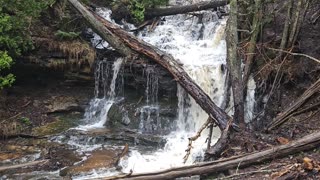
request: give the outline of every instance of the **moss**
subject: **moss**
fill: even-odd
[[[57,134],[67,130],[72,127],[76,126],[81,118],[80,115],[79,115],[73,114],[75,115],[60,115],[56,117],[56,121],[50,123],[43,126],[38,127],[33,129],[31,133],[37,136],[43,136]]]

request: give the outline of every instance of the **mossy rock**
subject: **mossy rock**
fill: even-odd
[[[52,135],[60,133],[67,130],[72,127],[76,126],[80,120],[81,119],[81,115],[79,114],[70,114],[72,115],[64,116],[57,116],[55,121],[54,121],[43,126],[37,127],[32,130],[32,134],[36,135],[37,136],[41,136]]]

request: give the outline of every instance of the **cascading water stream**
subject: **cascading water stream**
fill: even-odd
[[[81,125],[76,129],[85,130],[97,128],[103,128],[107,120],[107,116],[108,112],[115,101],[116,94],[115,90],[119,72],[121,67],[123,60],[122,58],[118,58],[114,63],[112,67],[113,75],[110,84],[108,79],[110,70],[109,63],[105,60],[98,62],[95,75],[95,97],[90,103],[89,107],[84,116],[85,116],[84,120],[86,125]],[[99,90],[102,89],[102,92]],[[103,96],[100,98],[98,97]]]
[[[201,16],[182,15],[168,16],[152,33],[145,30],[139,33],[138,37],[151,44],[172,55],[178,61],[182,64],[185,70],[189,75],[212,99],[219,107],[224,103],[226,95],[226,78],[227,74],[225,66],[226,54],[226,43],[224,39],[224,31],[226,23],[226,19],[220,19],[214,11],[201,11]],[[207,120],[208,116],[196,102],[178,85],[177,91],[178,103],[178,108],[176,124],[176,130],[165,137],[167,141],[166,145],[161,149],[150,151],[142,151],[138,148],[132,147],[128,157],[123,158],[120,163],[123,172],[146,172],[178,166],[184,165],[183,160],[188,143],[188,138],[195,135],[197,131],[203,124]],[[115,84],[122,60],[118,59],[113,66],[113,77],[110,84],[110,90],[107,90],[109,86],[103,83],[107,83],[109,78],[101,72],[109,72],[111,69],[103,64],[98,65],[96,76],[96,97],[90,104],[90,108],[86,113],[85,118],[88,124],[79,128],[85,130],[103,127],[107,119],[107,114],[115,99]],[[142,133],[151,133],[156,131],[159,126],[158,83],[157,75],[152,68],[147,67],[145,71],[147,81],[145,93],[145,106],[141,107],[140,112],[140,118],[139,131]],[[207,132],[204,132],[200,138],[193,143],[193,148],[187,164],[193,163],[194,161],[201,160],[206,144]],[[252,112],[253,102],[248,99],[254,99],[254,81],[250,78],[251,87],[248,88],[248,93],[246,112]],[[97,8],[97,13],[108,20],[110,20],[111,10]],[[220,134],[219,130],[215,129],[213,135],[212,143],[214,143]],[[190,3],[186,1],[176,0],[170,4],[177,4],[181,5]],[[109,45],[103,41],[99,46],[104,47]],[[93,42],[97,44],[99,37],[95,36]],[[247,117],[250,117],[250,113],[247,113]],[[102,88],[103,92],[99,92]]]
[[[224,32],[225,20],[218,20],[217,16],[214,12],[204,11],[202,19],[186,15],[179,15],[167,17],[165,22],[157,27],[153,32],[142,31],[139,35],[140,38],[158,47],[174,56],[176,60],[183,64],[186,71],[191,77],[214,101],[218,105],[222,105],[225,89],[225,78],[226,74],[224,66],[226,57],[225,42],[223,38]],[[183,165],[183,159],[188,142],[188,138],[194,135],[197,131],[207,119],[208,115],[197,104],[179,85],[178,88],[178,110],[177,129],[166,137],[167,143],[164,148],[154,152],[142,153],[137,150],[133,150],[128,158],[123,160],[121,163],[127,173],[131,170],[135,172],[146,172]],[[206,145],[205,141],[207,137],[205,132],[192,146],[196,147],[192,150],[192,154],[187,163],[191,163],[195,161],[203,155],[203,150]],[[215,129],[215,140],[219,134],[219,131]]]
[[[146,77],[146,82],[147,80],[145,93],[146,101],[146,105],[140,108],[140,119],[139,130],[141,133],[148,132],[146,133],[151,133],[157,131],[159,127],[160,129],[159,115],[158,94],[159,79],[154,66],[149,66],[145,69],[144,73]]]

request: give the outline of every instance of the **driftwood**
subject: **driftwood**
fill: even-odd
[[[125,56],[133,56],[140,55],[154,61],[164,67],[183,88],[191,95],[204,111],[206,111],[212,119],[216,120],[215,122],[221,130],[225,129],[228,121],[232,118],[224,111],[215,104],[211,99],[190,77],[184,70],[181,64],[178,63],[172,56],[149,44],[143,41],[139,40],[135,37],[117,26],[106,20],[96,15],[94,15],[86,8],[80,3],[76,0],[68,0],[82,15],[93,29],[115,49],[120,53]],[[237,127],[234,124],[233,127]]]
[[[189,5],[181,6],[176,6],[164,8],[156,8],[146,9],[145,16],[147,19],[150,18],[162,16],[166,16],[178,14],[182,14],[190,12],[199,11],[204,10],[211,9],[227,5],[229,2],[229,0],[212,0],[210,1],[204,1],[197,3]]]
[[[43,164],[49,161],[50,160],[41,160],[37,161],[34,161],[26,163],[14,165],[6,166],[1,166],[0,168],[0,172],[2,171],[16,169],[25,167],[32,166],[36,165]]]
[[[110,179],[118,179],[137,180],[137,179],[142,180],[148,179],[159,180],[172,179],[180,177],[185,177],[189,176],[207,174],[219,172],[234,168],[240,168],[259,163],[275,158],[292,154],[303,151],[310,150],[320,145],[320,131],[306,136],[298,140],[285,145],[276,146],[270,149],[245,155],[237,156],[210,162],[200,163],[188,166],[174,168],[166,170],[155,172],[135,174],[131,174],[123,175],[120,177],[113,177]]]
[[[268,126],[267,130],[269,131],[279,126],[288,120],[290,116],[291,115],[299,108],[312,96],[316,93],[320,91],[320,79],[319,79],[305,91],[295,103],[289,107],[283,112],[278,115]]]

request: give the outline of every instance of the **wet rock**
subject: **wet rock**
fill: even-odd
[[[75,111],[82,112],[84,111],[83,107],[81,107],[78,101],[73,97],[64,96],[60,96],[58,97],[51,97],[53,98],[49,101],[49,105],[46,106],[46,107],[48,110],[48,114],[54,113],[69,112]]]
[[[81,131],[71,130],[67,132],[66,133],[64,138],[62,139],[77,139],[77,143],[82,144],[88,145],[93,144],[106,144],[110,143],[122,145],[126,143],[130,145],[144,145],[150,147],[161,147],[165,145],[166,141],[163,137],[158,136],[149,134],[141,134],[134,130],[129,129],[120,128],[116,130],[104,128],[100,129],[96,129],[88,131]]]
[[[81,114],[71,114],[67,115],[62,115],[55,117],[55,121],[52,122],[44,125],[42,126],[36,127],[32,129],[32,134],[38,136],[43,136],[57,134],[69,129],[70,128],[75,126],[81,119]]]
[[[0,164],[2,164],[6,162],[9,162],[13,159],[21,158],[23,155],[22,153],[18,153],[6,152],[0,152],[0,159],[1,163]]]
[[[119,103],[113,104],[108,113],[106,126],[119,126],[124,125],[128,128],[137,130],[141,130],[141,123],[147,122],[149,124],[146,124],[147,132],[151,134],[166,134],[170,128],[173,128],[173,123],[177,116],[177,104],[176,99],[172,99],[160,98],[157,105],[147,105],[145,101],[146,101],[144,96],[137,93],[129,92],[125,94],[124,101]]]
[[[37,147],[32,146],[16,145],[7,145],[1,148],[1,149],[5,151],[14,152],[23,153],[27,154],[25,153],[35,153],[39,152],[39,149],[35,148]]]
[[[60,170],[60,175],[63,176],[71,175],[71,176],[79,174],[86,173],[92,170],[97,169],[106,168],[110,168],[114,166],[116,162],[117,158],[117,152],[120,152],[120,150],[106,149],[104,150],[99,150],[92,152],[92,153],[88,158],[88,159],[77,165],[69,167],[61,171]]]
[[[125,85],[127,90],[135,90],[140,96],[138,97],[144,96],[146,87],[147,81],[145,74],[146,69],[151,67],[156,72],[159,84],[158,87],[158,93],[159,99],[166,100],[175,99],[176,97],[177,87],[177,83],[173,79],[171,75],[162,67],[157,65],[144,63],[143,65],[140,61],[135,61],[129,64],[125,64],[124,69]]]

